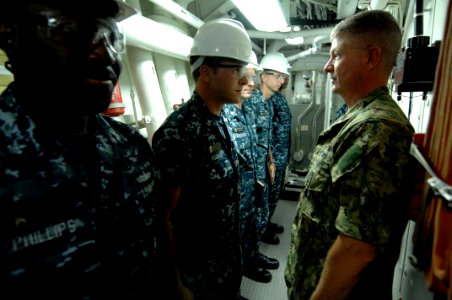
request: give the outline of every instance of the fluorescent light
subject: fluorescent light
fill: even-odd
[[[288,26],[288,24],[285,18],[278,0],[231,0],[235,5],[256,29],[256,30],[272,32],[274,31],[278,31]]]
[[[304,38],[301,36],[298,37],[288,38],[284,40],[289,44],[292,45],[299,45],[304,43]]]
[[[299,45],[304,43],[304,38],[301,36],[293,36],[293,34],[290,34],[291,37],[285,39],[286,43],[290,44],[291,45]],[[290,28],[290,32],[294,32],[295,35],[297,31],[298,32],[302,29],[298,26],[293,26],[295,27]]]

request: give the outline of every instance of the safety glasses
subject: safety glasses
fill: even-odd
[[[272,72],[265,72],[265,74],[271,75],[275,77],[275,79],[280,80],[285,80],[288,76],[285,74],[278,73]]]
[[[247,70],[246,65],[226,64],[220,63],[216,63],[214,64],[210,64],[211,67],[222,68],[230,69],[234,74],[237,78],[242,78],[247,76]]]
[[[117,25],[113,19],[100,19],[92,18],[84,19],[65,16],[53,16],[43,12],[44,13],[35,14],[40,34],[47,39],[57,43],[67,45],[69,46],[87,43],[92,45],[96,45],[100,42],[104,42],[107,47],[113,52],[117,54],[123,53],[125,49],[125,40],[124,36],[119,30]]]

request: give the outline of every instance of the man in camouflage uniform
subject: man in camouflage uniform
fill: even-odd
[[[255,119],[257,138],[256,157],[258,180],[264,184],[262,198],[261,200],[262,204],[258,211],[258,218],[257,225],[259,229],[261,240],[265,230],[268,220],[269,211],[268,208],[269,183],[274,175],[269,172],[268,166],[268,162],[272,161],[270,151],[271,129],[272,110],[269,101],[264,96],[259,85],[258,85],[251,95],[250,99],[243,103],[243,107],[253,112]],[[272,164],[273,172],[275,169],[274,164]]]
[[[107,109],[120,72],[120,54],[124,45],[115,24],[115,17],[124,4],[110,0],[86,1],[17,0],[2,3],[0,14],[0,46],[8,56],[7,68],[14,73],[15,79],[0,97],[0,290],[2,299],[9,296],[15,299],[151,299],[157,291],[155,208],[155,180],[159,177],[153,166],[153,154],[148,141],[136,130],[99,113]]]
[[[264,268],[255,264],[255,258],[259,253],[259,238],[257,226],[257,210],[260,209],[263,187],[263,183],[258,180],[256,165],[256,148],[257,138],[256,129],[253,111],[248,107],[243,107],[243,102],[250,98],[255,86],[254,82],[258,66],[257,59],[254,53],[252,58],[253,64],[247,64],[248,77],[247,75],[248,82],[243,88],[241,94],[241,102],[234,104],[226,104],[224,108],[224,113],[228,117],[231,128],[238,152],[240,176],[240,207],[239,211],[242,242],[243,272],[244,276],[259,282],[267,283],[271,281],[272,277],[271,273]]]
[[[228,120],[222,111],[224,103],[240,103],[240,92],[247,81],[245,66],[251,55],[251,42],[242,24],[234,20],[220,19],[206,23],[198,29],[190,55],[190,62],[196,86],[192,97],[168,117],[153,137],[153,146],[160,164],[166,199],[164,220],[166,229],[164,234],[168,242],[167,257],[174,267],[171,271],[176,299],[229,300],[239,299],[242,273],[239,220],[238,159]]]
[[[401,239],[406,223],[406,186],[411,164],[409,150],[414,130],[409,121],[390,95],[386,86],[401,43],[401,31],[396,21],[388,12],[373,10],[359,13],[340,22],[332,32],[331,56],[324,69],[332,75],[332,91],[341,95],[350,109],[320,135],[306,179],[306,185],[301,195],[292,231],[292,240],[285,273],[289,300],[316,299],[392,299],[392,283],[394,266],[398,258]]]
[[[275,192],[282,184],[281,180],[283,172],[281,170],[283,163],[288,156],[282,147],[290,142],[285,140],[288,136],[279,137],[273,135],[286,132],[287,128],[287,124],[281,125],[275,125],[275,123],[290,121],[290,112],[287,116],[288,109],[284,108],[279,100],[286,100],[278,97],[282,94],[277,94],[287,79],[289,65],[283,54],[275,52],[269,52],[261,60],[260,65],[263,69],[261,76],[261,83],[259,87],[259,92],[254,95],[253,99],[254,108],[257,112],[258,125],[262,123],[260,133],[258,127],[258,133],[261,137],[261,141],[262,148],[268,152],[265,157],[260,157],[259,165],[263,168],[267,169],[267,187],[265,197],[267,205],[266,218],[263,222],[264,232],[262,237],[262,241],[269,244],[279,244],[279,238],[275,234],[283,232],[283,227],[270,221],[275,209],[280,194]],[[279,181],[277,181],[278,165],[276,159],[276,154],[279,155],[278,162],[280,162]],[[280,146],[275,149],[279,152],[273,153],[276,143]],[[273,103],[275,97],[276,105],[276,112]],[[265,114],[266,109],[269,113]]]
[[[260,196],[261,198],[258,202],[256,217],[256,226],[257,230],[259,247],[264,235],[268,222],[269,211],[268,202],[270,183],[274,178],[275,170],[275,166],[270,149],[271,143],[271,139],[272,119],[273,113],[271,105],[268,100],[269,96],[263,93],[259,85],[253,92],[250,98],[243,103],[243,108],[253,113],[255,121],[257,138],[256,157],[256,167],[258,180],[263,184],[263,190]],[[280,266],[278,260],[268,257],[259,251],[254,257],[254,262],[256,266],[266,269],[276,269]],[[263,74],[260,74],[262,80]]]
[[[284,229],[281,225],[271,222],[272,217],[274,213],[279,199],[284,187],[286,169],[289,162],[289,153],[291,141],[291,127],[292,117],[289,106],[285,97],[278,91],[273,94],[270,100],[273,108],[272,131],[272,148],[273,158],[275,162],[276,169],[274,182],[271,187],[269,197],[269,222],[266,229],[266,235],[270,237],[278,233],[282,233]]]

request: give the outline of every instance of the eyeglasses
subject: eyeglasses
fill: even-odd
[[[278,80],[285,80],[288,76],[285,74],[270,72],[265,72],[265,74],[268,74],[273,76]]]
[[[235,76],[239,78],[241,78],[246,77],[248,73],[247,70],[246,65],[233,65],[218,63],[214,64],[212,64],[209,66],[215,67],[231,69]]]
[[[35,14],[39,19],[39,23],[40,32],[44,37],[57,43],[62,43],[72,45],[79,43],[90,43],[94,45],[98,44],[102,40],[108,48],[116,54],[120,54],[124,52],[125,48],[125,40],[124,36],[119,30],[114,20],[104,19],[87,19],[89,20],[75,18],[64,16],[52,16],[45,14]]]

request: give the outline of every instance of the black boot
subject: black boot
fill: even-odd
[[[276,259],[268,257],[261,253],[260,253],[255,257],[254,258],[254,264],[259,267],[261,268],[273,270],[278,269],[279,265],[279,261]]]
[[[267,244],[276,245],[280,243],[280,240],[278,236],[275,235],[277,234],[272,233],[267,230],[266,230],[262,238],[262,242],[263,242]]]
[[[270,222],[267,224],[267,228],[266,230],[270,232],[275,234],[279,234],[284,232],[284,227],[281,225],[276,223]]]
[[[270,282],[272,280],[272,276],[270,272],[269,271],[254,264],[251,265],[244,268],[244,270],[243,275],[248,278],[255,281],[259,282],[266,283]]]

